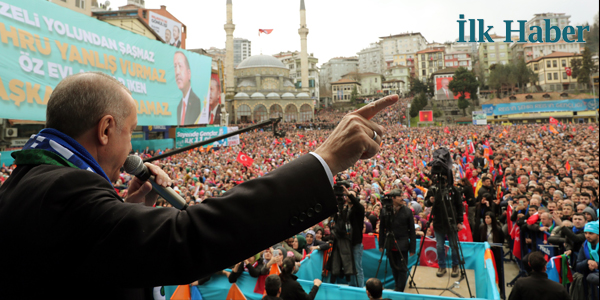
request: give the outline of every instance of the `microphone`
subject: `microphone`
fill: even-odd
[[[143,182],[150,180],[153,190],[157,192],[161,196],[176,208],[181,210],[185,210],[188,206],[184,199],[171,188],[158,185],[155,181],[155,176],[151,174],[147,167],[144,164],[141,158],[134,155],[130,155],[126,160],[124,164],[124,168],[126,172],[135,176]]]

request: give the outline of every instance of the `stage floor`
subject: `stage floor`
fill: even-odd
[[[458,298],[458,296],[447,290],[439,290],[423,289],[426,287],[445,288],[454,284],[461,277],[455,278],[450,277],[451,268],[447,268],[447,273],[441,278],[436,276],[437,268],[418,266],[414,279],[418,291],[414,288],[410,288],[408,282],[404,293],[431,295],[447,297],[454,297]],[[469,289],[468,291],[466,280],[462,280],[460,283],[458,288],[454,288],[451,290],[456,292],[465,298],[469,298]],[[474,270],[467,269],[466,272],[472,295],[476,296]]]

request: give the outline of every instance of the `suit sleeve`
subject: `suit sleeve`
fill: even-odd
[[[414,253],[416,253],[416,232],[415,225],[412,217],[412,213],[409,208],[408,210],[409,216],[407,219],[407,224],[409,232],[409,237],[410,241],[409,252]]]
[[[69,251],[79,258],[79,263],[70,270],[75,277],[79,274],[90,274],[89,281],[100,280],[118,287],[137,287],[186,284],[236,263],[319,222],[337,210],[336,203],[327,175],[320,162],[313,155],[305,155],[281,167],[265,176],[246,182],[230,190],[221,197],[208,199],[183,211],[172,208],[155,208],[121,202],[109,183],[104,180],[100,181],[97,174],[86,171],[69,172],[56,179],[48,193],[62,196],[47,199],[42,211],[58,211],[62,214],[40,214],[40,224],[53,224],[52,230],[44,240],[59,245],[63,242],[76,245]],[[269,228],[269,234],[254,234],[262,231]],[[114,276],[115,270],[119,270],[119,276]]]

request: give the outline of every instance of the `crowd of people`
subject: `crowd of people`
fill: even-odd
[[[413,128],[400,124],[410,98],[405,98],[374,117],[374,121],[386,128],[378,154],[371,159],[358,161],[354,166],[338,174],[335,179],[350,182],[343,195],[352,199],[342,206],[350,211],[356,211],[354,204],[361,205],[360,225],[353,225],[353,232],[379,234],[383,196],[391,191],[400,191],[400,197],[412,214],[416,236],[434,236],[436,231],[432,225],[426,229],[432,208],[426,206],[427,191],[432,183],[430,162],[434,150],[444,146],[449,150],[454,161],[453,169],[454,181],[460,192],[474,241],[504,244],[514,251],[515,237],[524,238],[520,253],[514,255],[526,261],[528,253],[538,251],[538,244],[553,245],[554,255],[566,254],[573,272],[583,275],[580,286],[587,295],[598,289],[598,212],[599,140],[597,124],[556,124],[552,133],[548,124],[534,124],[432,127]],[[330,109],[316,114],[314,123],[282,124],[287,133],[286,138],[275,138],[269,129],[260,129],[240,135],[240,144],[236,146],[193,150],[154,162],[174,180],[174,189],[191,205],[196,205],[211,197],[218,197],[240,183],[260,177],[289,162],[315,149],[326,139],[345,112]],[[335,230],[335,220],[332,216],[232,267],[232,272],[222,271],[232,283],[244,271],[255,277],[263,276],[267,292],[278,290],[282,299],[296,299],[300,293],[314,299],[321,282],[315,278],[314,287],[308,294],[301,289],[293,274],[300,267],[297,263],[314,250],[325,251],[331,248]],[[122,197],[126,197],[127,184],[133,177],[123,172],[115,187]],[[366,280],[357,266],[351,273],[351,285],[364,287]],[[281,268],[279,290],[274,278],[266,280],[273,263]],[[247,167],[236,160],[240,151],[253,159],[252,165]],[[148,158],[170,149],[136,152],[143,158]],[[13,170],[13,166],[3,166],[1,179],[3,183]],[[172,207],[160,198],[156,207]],[[446,274],[442,266],[437,276]],[[354,251],[354,259],[361,259]]]

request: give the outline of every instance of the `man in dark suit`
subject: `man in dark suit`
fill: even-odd
[[[45,299],[58,286],[69,284],[69,292],[61,294],[62,298],[80,299],[84,294],[87,299],[151,299],[153,286],[187,284],[238,262],[324,219],[336,211],[337,205],[333,192],[333,174],[343,171],[360,159],[368,159],[378,152],[383,128],[369,120],[381,110],[397,102],[397,94],[384,98],[347,115],[319,148],[259,178],[240,184],[218,198],[210,198],[183,211],[170,208],[152,208],[158,198],[150,183],[134,178],[128,189],[128,197],[124,200],[116,193],[111,183],[119,179],[120,169],[131,150],[131,134],[137,126],[136,104],[127,88],[114,78],[100,72],[76,74],[65,79],[56,86],[47,104],[47,128],[30,138],[23,150],[15,153],[16,168],[0,189],[0,240],[8,246],[0,248],[0,287],[3,291],[3,298]],[[172,182],[159,166],[145,163],[159,185],[168,186]],[[44,278],[31,290],[32,276]],[[268,235],[254,235],[265,228],[272,228]],[[90,281],[99,287],[89,292]]]
[[[209,120],[209,124],[215,124],[220,125],[221,108],[220,99],[221,94],[221,90],[219,82],[217,77],[213,77],[211,80],[210,92],[209,107],[209,113],[210,111]]]
[[[530,253],[528,263],[533,270],[529,277],[520,278],[516,283],[509,296],[508,300],[531,299],[564,300],[570,300],[571,298],[565,288],[560,284],[549,279],[546,273],[546,263],[543,252],[538,251]]]
[[[196,124],[199,118],[201,111],[201,102],[199,97],[195,94],[191,88],[191,72],[187,58],[181,51],[177,51],[174,56],[175,79],[178,87],[182,92],[182,99],[177,108],[177,125],[185,125]]]

